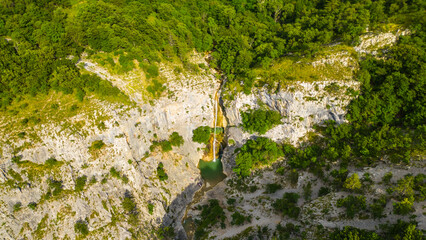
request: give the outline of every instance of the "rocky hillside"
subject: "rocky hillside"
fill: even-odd
[[[177,71],[174,65],[160,65],[159,74],[164,81],[158,84],[159,91],[148,92],[145,87],[146,79],[138,67],[125,74],[113,72],[85,55],[76,63],[82,72],[91,72],[108,81],[121,90],[132,101],[121,103],[113,102],[91,96],[80,102],[52,92],[41,100],[29,99],[27,103],[19,103],[6,115],[0,117],[0,187],[2,191],[0,195],[0,236],[5,239],[73,239],[85,236],[89,239],[156,239],[166,235],[181,239],[188,238],[181,222],[184,216],[200,221],[201,206],[208,204],[211,199],[217,199],[225,212],[226,220],[222,226],[213,225],[207,234],[215,239],[242,239],[260,231],[278,231],[277,225],[290,223],[303,226],[297,231],[308,231],[307,239],[314,239],[322,230],[309,230],[321,225],[326,228],[349,226],[372,230],[384,221],[395,222],[393,215],[381,220],[362,219],[362,214],[355,219],[346,220],[343,209],[336,207],[339,198],[348,197],[348,193],[327,193],[328,182],[307,171],[282,171],[289,166],[282,158],[275,164],[259,170],[245,183],[231,171],[235,166],[236,151],[251,139],[266,137],[278,143],[287,143],[297,147],[308,141],[314,126],[331,119],[340,124],[345,122],[346,107],[360,89],[360,83],[353,75],[358,68],[358,60],[367,54],[377,54],[392,44],[407,30],[383,34],[366,34],[358,47],[342,50],[333,46],[315,59],[292,65],[303,76],[302,70],[310,69],[314,77],[302,80],[282,82],[272,91],[270,87],[254,88],[251,94],[239,93],[230,97],[227,87],[221,90],[222,111],[226,121],[221,125],[226,126],[222,163],[228,178],[211,189],[187,209],[195,193],[203,183],[197,163],[204,155],[206,145],[192,142],[193,130],[200,126],[212,126],[214,117],[214,97],[221,85],[214,69],[200,68],[199,72]],[[380,182],[387,172],[394,171],[394,177],[400,179],[408,173],[419,174],[425,166],[421,164],[415,166],[392,169],[381,165],[366,169],[348,168],[349,172],[368,177],[375,184],[368,188],[370,194],[366,203],[371,204],[384,192],[387,185]],[[263,134],[251,133],[244,130],[241,112],[262,109],[278,112],[282,121]],[[285,218],[274,210],[273,203],[287,193],[302,195],[293,204],[300,206],[299,219]],[[422,217],[421,203],[415,204],[415,219],[423,229],[426,223]],[[192,63],[201,66],[209,66],[203,57],[193,53]],[[338,165],[331,165],[329,171],[338,169]],[[388,205],[384,213],[389,213],[393,210]],[[268,239],[272,234],[261,233]],[[285,71],[278,66],[276,72]]]
[[[199,126],[212,124],[213,110],[213,96],[219,84],[214,75],[205,71],[199,74],[174,74],[165,67],[161,72],[168,80],[166,85],[167,93],[147,104],[139,100],[136,105],[122,105],[91,99],[78,105],[81,111],[71,117],[27,127],[21,125],[22,119],[16,119],[15,129],[2,128],[1,145],[1,221],[0,236],[9,239],[31,239],[76,238],[76,233],[74,227],[76,222],[83,221],[87,226],[90,233],[87,237],[91,239],[113,236],[117,239],[136,238],[153,239],[162,224],[167,226],[181,218],[186,205],[202,182],[197,165],[203,154],[203,145],[191,141],[193,129]],[[170,138],[174,131],[183,137],[184,143],[170,151],[152,145]],[[161,162],[168,178],[160,181],[158,167]],[[124,205],[127,197],[136,207],[129,212]],[[3,126],[7,126],[9,119],[5,116],[0,118]],[[99,66],[90,70],[108,73]],[[61,114],[69,110],[60,108],[56,114]],[[51,108],[48,100],[42,108]],[[123,85],[118,85],[125,92],[129,91]],[[89,104],[93,109],[82,111]],[[23,136],[15,137],[22,130]],[[121,76],[122,81],[126,81],[127,77]]]

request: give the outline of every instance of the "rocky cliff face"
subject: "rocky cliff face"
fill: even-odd
[[[127,216],[121,205],[126,190],[133,195],[137,207],[138,225],[142,232],[136,236],[150,239],[154,237],[151,231],[163,224],[171,224],[173,220],[181,218],[186,205],[199,187],[197,183],[201,181],[197,164],[203,153],[201,144],[191,142],[192,130],[199,126],[212,124],[213,114],[213,95],[219,85],[212,74],[204,73],[200,75],[172,75],[171,71],[164,70],[161,74],[165,74],[170,78],[167,84],[168,96],[161,97],[150,104],[139,102],[138,107],[128,107],[96,101],[95,117],[83,114],[70,118],[71,124],[81,121],[89,123],[99,114],[105,119],[101,128],[87,124],[77,131],[63,126],[64,122],[48,124],[36,127],[40,140],[29,147],[17,152],[13,146],[3,141],[0,161],[2,172],[0,179],[2,191],[0,198],[1,219],[0,236],[9,239],[18,239],[25,238],[34,239],[75,238],[74,224],[80,219],[87,221],[90,233],[88,238],[99,239],[103,236],[118,239],[131,238],[133,233],[127,229],[138,229],[128,223]],[[186,140],[182,147],[173,147],[172,151],[163,153],[159,148],[151,153],[150,148],[153,141],[167,140],[172,132],[177,132]],[[63,189],[60,195],[47,199],[46,194],[49,190],[49,179],[60,181]],[[83,191],[79,192],[74,191],[77,178],[86,175],[87,183]],[[165,181],[160,181],[157,176],[157,167],[160,162],[164,163],[164,168],[169,178]],[[106,145],[99,149],[90,149],[91,144],[99,139]],[[54,158],[60,162],[51,166],[45,163],[48,158]],[[33,210],[26,206],[33,201],[38,206]],[[22,158],[19,163],[10,161],[15,156]],[[22,206],[18,211],[14,205],[21,202]],[[110,172],[111,168],[115,169],[119,176]],[[23,145],[26,140],[21,140],[16,145]],[[10,138],[6,132],[2,139]],[[28,168],[37,168],[35,173]],[[153,206],[151,213],[147,205]]]
[[[175,74],[166,66],[162,66],[161,73],[167,80],[167,94],[149,103],[145,101],[148,97],[133,87],[138,84],[138,75],[133,74],[129,78],[114,75],[85,58],[82,62],[85,69],[111,81],[136,102],[136,106],[124,106],[93,100],[94,114],[80,114],[60,122],[48,123],[34,127],[39,139],[28,146],[26,140],[9,141],[13,131],[3,131],[0,143],[0,187],[2,191],[0,195],[0,236],[5,239],[33,239],[76,238],[74,224],[79,220],[86,220],[89,230],[88,239],[112,238],[117,239],[136,238],[155,239],[155,231],[161,224],[174,226],[177,232],[182,232],[181,218],[201,180],[197,164],[203,153],[203,145],[191,141],[192,130],[203,125],[211,126],[213,122],[213,97],[220,85],[210,69],[199,74]],[[349,88],[356,90],[360,84],[354,80],[340,81],[326,79],[313,82],[295,82],[273,94],[265,89],[259,89],[249,95],[239,94],[231,101],[224,101],[223,110],[228,121],[227,138],[234,140],[234,144],[227,147],[224,154],[225,171],[230,173],[233,165],[233,151],[254,136],[240,129],[242,111],[264,107],[278,111],[283,117],[282,123],[263,135],[277,141],[288,141],[294,144],[300,143],[313,126],[327,120],[334,120],[339,123],[344,122],[345,108],[351,98]],[[161,150],[149,151],[153,141],[167,140],[172,132],[178,132],[185,140],[184,145],[164,154]],[[137,225],[132,224],[129,220],[129,213],[123,209],[122,204],[126,191],[130,192],[137,207]],[[169,179],[161,182],[157,176],[157,165],[162,162]],[[87,183],[83,191],[75,191],[76,180],[82,176],[87,176]],[[225,186],[222,182],[205,196],[216,197],[223,193]],[[262,223],[262,219],[269,218],[273,221],[279,221],[278,217],[259,212],[260,220],[254,223]],[[331,57],[312,65],[333,64],[339,58]],[[63,191],[56,195],[52,180],[59,181]],[[272,182],[276,180],[272,173],[262,178],[258,182]],[[102,140],[105,145],[99,149],[90,148],[94,141]],[[362,44],[355,50],[361,53],[373,44]],[[87,123],[81,128],[70,127],[82,121]],[[102,127],[96,126],[96,118],[104,119]],[[229,236],[240,231],[235,229],[225,234]],[[9,121],[0,115],[0,124]],[[28,205],[33,202],[37,204],[33,211]],[[45,162],[50,158],[54,158],[60,162]],[[347,60],[351,60],[347,54],[339,54]],[[260,191],[247,200],[254,199]],[[51,197],[46,196],[48,192],[52,193]],[[247,203],[246,208],[254,207]],[[195,216],[197,211],[188,214]]]

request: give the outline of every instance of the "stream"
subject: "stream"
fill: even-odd
[[[212,144],[209,146],[213,148],[213,159],[210,161],[199,160],[198,167],[200,170],[201,176],[204,181],[204,183],[200,189],[195,193],[193,198],[190,204],[186,207],[185,214],[182,220],[182,224],[185,230],[187,238],[192,240],[195,232],[196,226],[194,221],[191,216],[187,216],[188,211],[195,205],[201,201],[207,191],[211,190],[215,186],[222,181],[227,177],[223,172],[222,155],[223,149],[225,146],[223,143],[226,138],[221,137],[223,138],[217,143],[216,135],[224,132],[221,126],[218,126],[218,116],[219,112],[218,110],[220,91],[223,83],[222,81],[218,90],[214,96],[214,100],[213,139]],[[219,149],[217,156],[216,152],[217,146]],[[221,118],[224,118],[223,114]],[[223,119],[222,124],[223,126]]]

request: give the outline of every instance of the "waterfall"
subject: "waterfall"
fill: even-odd
[[[217,91],[214,97],[214,128],[213,135],[214,133],[213,142],[213,161],[216,161],[216,134],[217,118]]]

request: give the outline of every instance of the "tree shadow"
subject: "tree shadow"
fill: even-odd
[[[187,208],[193,200],[194,197],[197,191],[199,191],[202,187],[203,179],[199,178],[196,183],[193,183],[189,185],[179,194],[176,197],[167,207],[166,214],[162,218],[161,223],[161,227],[164,229],[168,227],[173,229],[174,235],[175,236],[165,235],[165,239],[171,239],[184,240],[189,239],[184,228],[183,223]]]

